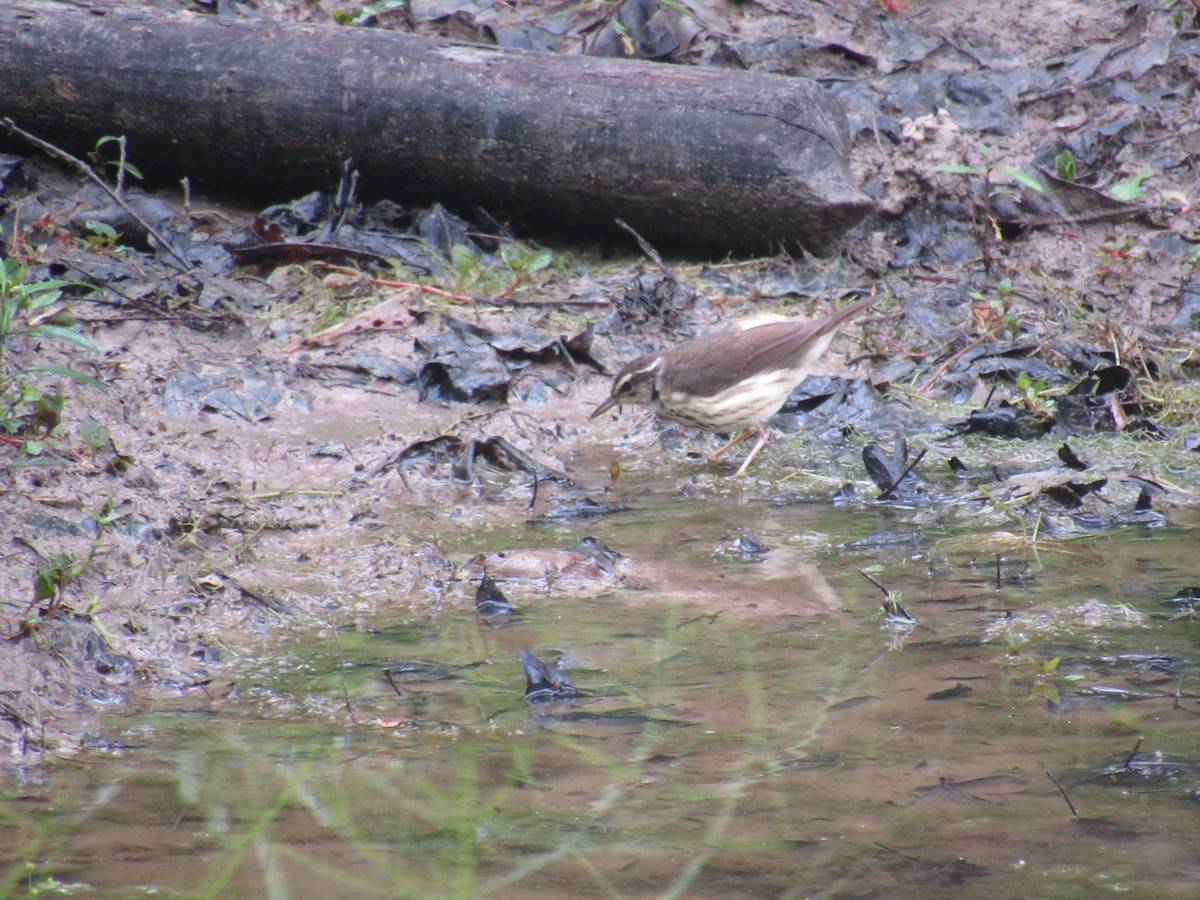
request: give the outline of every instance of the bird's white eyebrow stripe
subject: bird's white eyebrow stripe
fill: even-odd
[[[651,360],[649,364],[640,369],[635,373],[629,373],[632,374],[648,374],[657,370],[663,365],[663,356],[657,356]]]

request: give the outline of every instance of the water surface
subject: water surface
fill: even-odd
[[[32,765],[18,759],[3,796],[4,896],[33,893],[55,883],[88,887],[87,896],[329,897],[838,897],[1193,896],[1200,873],[1200,745],[1196,740],[1196,619],[1164,601],[1197,581],[1194,531],[1184,527],[1141,529],[1063,542],[1033,541],[1028,535],[926,527],[916,541],[911,515],[783,498],[745,505],[719,493],[685,500],[648,490],[628,499],[632,511],[581,525],[523,525],[493,533],[494,545],[566,546],[587,533],[628,554],[626,581],[501,581],[520,616],[484,624],[474,615],[470,580],[451,584],[434,613],[395,609],[284,649],[242,672],[235,697],[187,696],[108,721],[121,750]],[[561,666],[585,695],[572,702],[529,707],[517,655],[522,647]],[[911,629],[886,627],[875,588],[860,567],[897,592],[918,623]],[[737,559],[730,549],[740,527],[775,549],[758,562]],[[479,535],[464,533],[446,551],[461,564],[478,548]]]

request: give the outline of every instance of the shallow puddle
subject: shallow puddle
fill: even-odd
[[[717,480],[686,500],[648,489],[624,498],[631,511],[580,525],[523,525],[492,536],[559,548],[589,534],[628,555],[626,581],[500,580],[518,614],[485,623],[475,617],[471,582],[454,586],[434,614],[386,613],[331,637],[295,645],[243,676],[235,700],[191,696],[108,722],[123,747],[112,754],[22,767],[3,793],[4,896],[46,892],[49,878],[92,896],[287,897],[816,897],[1192,895],[1200,872],[1200,746],[1196,741],[1196,619],[1164,601],[1197,582],[1194,530],[1164,527],[1033,546],[1015,536],[929,530],[909,541],[903,512],[782,499],[745,502]],[[520,649],[559,664],[583,696],[533,707],[524,701]],[[918,623],[911,630],[884,627],[880,592],[858,568],[897,592]],[[738,559],[740,527],[773,549],[758,562]],[[480,546],[467,534],[446,552],[464,563]]]

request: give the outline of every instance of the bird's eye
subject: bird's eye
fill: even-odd
[[[627,380],[616,386],[615,395],[622,396],[629,394],[633,388],[632,381]]]

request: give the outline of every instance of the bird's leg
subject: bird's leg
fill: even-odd
[[[706,457],[705,463],[711,463],[735,446],[753,435],[758,435],[758,440],[739,470],[735,473],[735,477],[743,475],[767,442],[768,438],[768,430],[765,424],[761,423],[738,434],[723,446]]]
[[[758,439],[755,445],[735,475],[736,478],[744,475],[750,465],[768,441],[768,430],[765,423],[761,423],[750,431],[758,433]]]
[[[757,432],[757,427],[752,427],[738,434],[717,450],[707,456],[704,461],[706,464],[714,462],[728,451]]]

